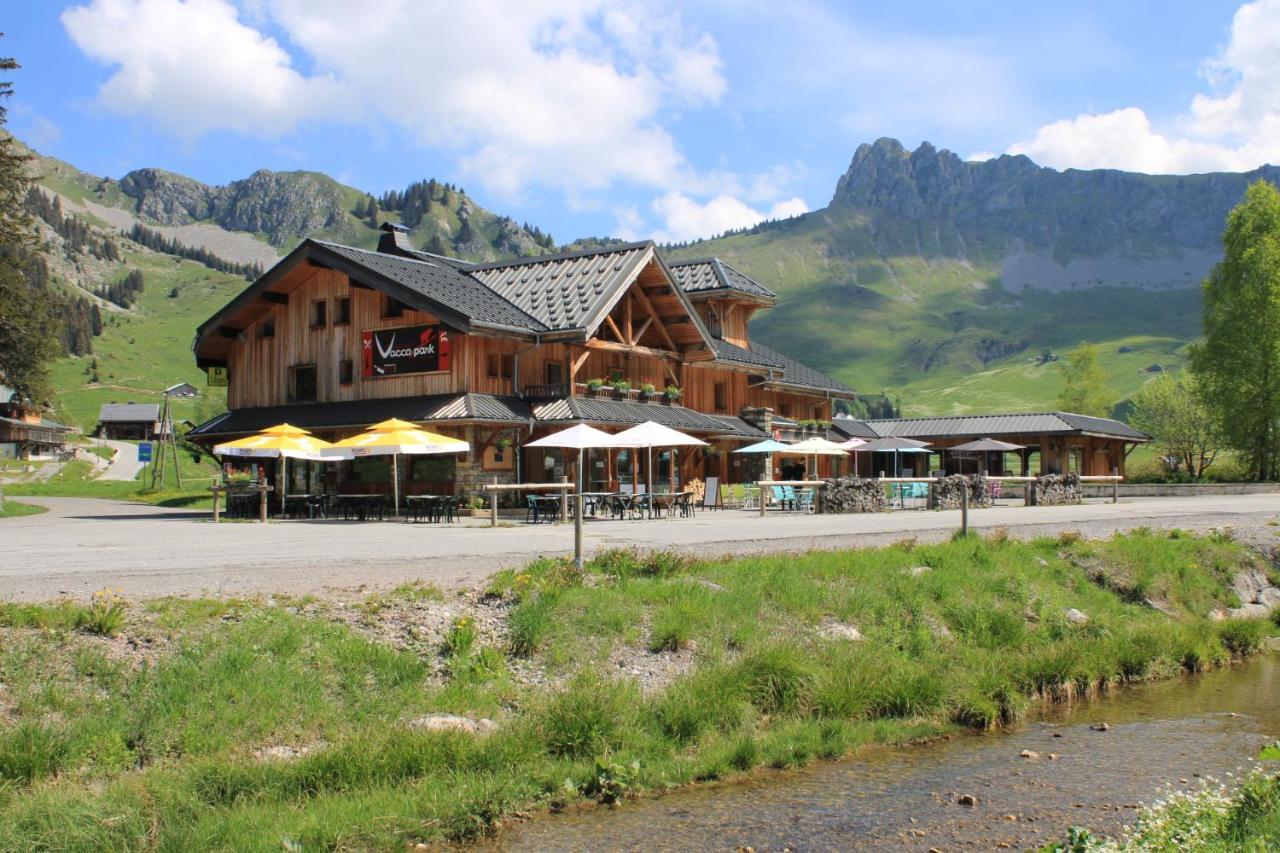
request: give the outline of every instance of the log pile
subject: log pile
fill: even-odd
[[[878,512],[885,509],[887,502],[884,486],[876,479],[853,477],[843,477],[825,480],[826,485],[822,491],[823,511],[827,513],[859,513]]]
[[[961,507],[963,491],[967,488],[969,492],[969,508],[989,507],[993,504],[986,477],[981,475],[972,477],[957,474],[936,479],[930,486],[930,509],[957,509]]]
[[[1031,485],[1032,491],[1032,505],[1041,506],[1076,504],[1082,503],[1083,495],[1079,476],[1073,472],[1065,475],[1055,474],[1040,475]]]

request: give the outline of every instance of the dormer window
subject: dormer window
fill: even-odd
[[[383,313],[383,318],[398,318],[402,316],[407,307],[405,304],[388,294],[385,298]]]

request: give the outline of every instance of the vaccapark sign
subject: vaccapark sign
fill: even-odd
[[[429,372],[446,371],[450,369],[450,344],[447,330],[438,325],[425,325],[363,331],[362,374],[364,378],[378,378],[388,376]]]

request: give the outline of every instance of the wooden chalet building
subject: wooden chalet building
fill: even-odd
[[[42,407],[28,403],[10,388],[0,385],[0,458],[30,459],[35,458],[52,458],[64,453],[71,428],[60,423],[45,418]]]
[[[553,481],[575,474],[569,453],[521,448],[528,441],[578,422],[614,432],[650,419],[702,438],[712,446],[674,455],[654,450],[654,472],[641,471],[643,453],[592,453],[586,471],[592,489],[611,489],[639,483],[674,485],[710,475],[732,482],[755,478],[753,457],[735,456],[730,451],[806,421],[831,421],[834,399],[853,396],[852,389],[750,339],[750,317],[775,303],[774,293],[717,259],[667,263],[652,242],[478,265],[415,250],[402,227],[385,224],[376,252],[309,238],[199,328],[193,346],[199,367],[226,369],[229,412],[189,431],[188,438],[214,444],[285,421],[332,440],[393,416],[469,441],[474,451],[468,457],[420,457],[412,460],[408,490],[474,494],[479,481]],[[334,466],[295,466],[304,480],[289,487],[354,489],[386,483],[385,460],[360,459]]]

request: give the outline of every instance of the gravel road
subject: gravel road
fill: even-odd
[[[108,586],[136,599],[164,595],[337,594],[357,588],[382,589],[410,579],[426,579],[447,588],[475,585],[500,568],[523,564],[534,556],[572,553],[572,526],[518,524],[492,529],[478,519],[450,526],[396,522],[364,523],[338,521],[211,524],[208,514],[92,499],[26,498],[49,508],[46,514],[0,520],[0,599],[42,600],[64,595],[82,598]],[[772,513],[763,520],[750,511],[699,512],[694,518],[647,521],[592,521],[586,526],[587,553],[606,547],[670,548],[710,556],[874,546],[912,536],[922,542],[945,540],[959,525],[959,511],[912,511],[867,515],[793,516]],[[1067,507],[1000,507],[972,512],[973,528],[980,532],[1005,527],[1014,536],[1029,537],[1076,529],[1088,536],[1104,536],[1136,526],[1177,527],[1200,531],[1229,525],[1239,538],[1268,549],[1280,543],[1280,494],[1183,498],[1131,498],[1118,504],[1096,503]]]

